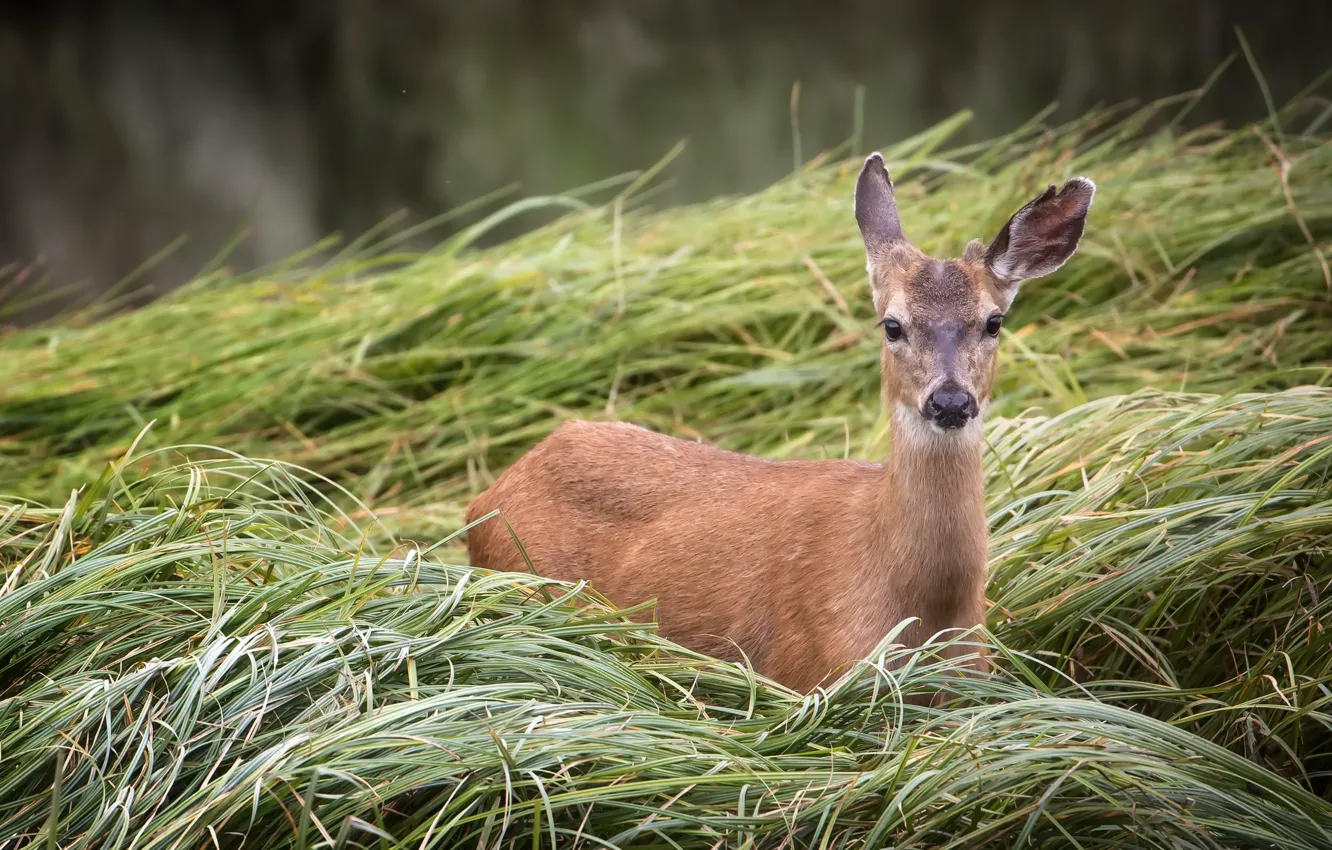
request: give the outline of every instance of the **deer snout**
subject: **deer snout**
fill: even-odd
[[[944,429],[957,429],[967,424],[978,412],[978,406],[975,397],[969,392],[954,383],[945,383],[927,397],[922,411],[925,418]]]

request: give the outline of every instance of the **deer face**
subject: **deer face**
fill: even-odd
[[[979,435],[979,419],[989,400],[994,379],[1000,327],[1022,281],[1051,274],[1076,251],[1096,187],[1089,179],[1073,178],[1057,193],[1054,185],[1015,213],[988,246],[973,240],[959,259],[939,260],[927,256],[906,239],[901,228],[890,177],[880,154],[868,157],[858,178],[855,196],[855,215],[864,240],[874,302],[884,340],[881,362],[885,394],[894,406],[893,415],[914,432],[926,429],[938,435]]]

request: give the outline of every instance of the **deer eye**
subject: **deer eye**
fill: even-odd
[[[885,335],[888,341],[897,341],[901,339],[903,334],[902,328],[899,322],[893,319],[886,318],[879,323],[884,329]]]
[[[1003,318],[1002,314],[996,314],[989,317],[986,323],[985,328],[986,333],[992,337],[997,337],[999,333]]]

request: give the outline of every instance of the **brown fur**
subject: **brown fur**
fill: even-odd
[[[988,316],[1005,308],[1016,284],[993,278],[986,258],[970,245],[961,260],[941,261],[926,257],[901,236],[887,173],[877,155],[867,160],[857,191],[857,214],[865,238],[876,309],[902,322],[907,342],[885,343],[882,356],[883,395],[893,410],[890,458],[883,464],[855,461],[770,461],[687,442],[623,423],[567,421],[507,470],[466,512],[469,524],[498,508],[514,528],[539,574],[562,580],[584,580],[624,607],[655,598],[662,634],[694,649],[726,659],[748,658],[757,670],[795,689],[808,690],[867,654],[904,618],[921,618],[901,636],[910,647],[944,629],[967,629],[982,623],[988,546],[978,418],[954,433],[933,429],[919,413],[923,398],[944,377],[964,384],[983,405],[992,387],[997,342],[982,331]],[[527,567],[505,524],[497,518],[468,531],[471,564],[494,570],[525,571]]]

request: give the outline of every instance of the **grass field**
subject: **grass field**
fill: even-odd
[[[1055,276],[1026,285],[1004,332],[1000,387],[986,439],[992,547],[988,636],[999,667],[990,679],[959,679],[927,651],[890,674],[891,642],[828,690],[805,697],[672,645],[602,604],[593,591],[466,569],[457,536],[465,501],[564,417],[616,418],[770,457],[874,456],[885,451],[878,400],[878,345],[849,196],[858,160],[830,157],[760,194],[654,212],[651,192],[669,168],[525,206],[567,207],[557,222],[495,249],[471,250],[474,228],[422,255],[368,237],[325,262],[302,261],[241,279],[219,270],[147,308],[101,320],[81,315],[0,339],[0,843],[0,847],[1173,847],[1332,848],[1332,388],[1332,146],[1321,101],[1304,100],[1249,128],[1179,130],[1186,101],[1093,115],[1066,127],[1029,126],[985,146],[949,148],[960,118],[886,150],[908,234],[927,251],[957,255],[969,237],[987,238],[1032,194],[1077,173],[1093,177],[1099,189],[1079,255]],[[944,688],[957,698],[936,710],[902,704],[902,694]]]

